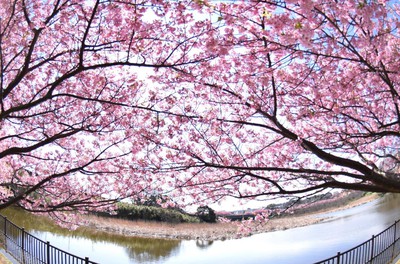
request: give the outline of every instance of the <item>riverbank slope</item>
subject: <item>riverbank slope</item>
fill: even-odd
[[[270,219],[265,222],[260,222],[254,221],[247,226],[243,226],[238,222],[228,222],[230,223],[221,222],[213,224],[205,223],[195,223],[173,224],[156,222],[134,221],[119,219],[90,216],[85,217],[88,223],[88,228],[128,236],[176,239],[218,240],[232,239],[240,237],[238,230],[243,229],[242,235],[247,235],[282,230],[314,224],[324,220],[319,214],[342,210],[364,204],[379,198],[378,194],[370,194],[338,207],[322,210],[308,214],[297,216],[288,216]]]

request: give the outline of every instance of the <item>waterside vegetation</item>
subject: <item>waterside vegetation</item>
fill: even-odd
[[[155,221],[159,222],[176,223],[198,223],[202,221],[195,215],[191,215],[177,208],[165,208],[158,206],[153,205],[149,206],[145,205],[138,205],[126,203],[118,203],[117,206],[116,212],[112,214],[104,212],[102,213],[96,213],[101,216],[116,218],[137,221],[135,220]]]

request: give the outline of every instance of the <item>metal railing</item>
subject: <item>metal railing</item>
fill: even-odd
[[[50,242],[46,242],[30,234],[10,221],[5,217],[0,215],[0,242],[6,251],[11,255],[19,262],[25,264],[98,264],[89,260],[89,258],[82,258],[50,245]],[[392,225],[377,235],[372,236],[372,238],[357,246],[344,252],[338,252],[336,256],[314,263],[317,264],[359,264],[363,263],[368,264],[387,264],[392,262],[400,253],[400,219]]]
[[[97,264],[94,262],[89,260],[89,258],[82,258],[62,250],[53,246],[48,242],[46,242],[28,233],[24,229],[17,226],[6,218],[0,215],[0,242],[2,243],[2,247],[19,262],[23,264]]]
[[[398,220],[392,225],[377,235],[372,236],[372,238],[357,246],[344,252],[338,252],[336,256],[314,263],[316,264],[359,264],[363,263],[368,264],[387,264],[392,262],[400,253],[400,221]]]

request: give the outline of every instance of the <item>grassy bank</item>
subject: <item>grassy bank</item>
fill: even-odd
[[[291,211],[292,214],[300,215],[304,214],[308,214],[316,212],[329,210],[342,207],[347,205],[353,202],[361,199],[370,195],[377,195],[375,194],[362,192],[360,191],[349,191],[348,192],[344,192],[334,195],[327,197],[329,198],[312,201],[308,201],[310,202],[305,201],[297,206],[294,207]]]

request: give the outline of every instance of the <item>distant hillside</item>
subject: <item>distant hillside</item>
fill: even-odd
[[[264,208],[254,209],[240,210],[232,212],[217,212],[217,215],[221,217],[227,218],[231,220],[240,220],[245,219],[254,218],[257,213],[264,212],[268,212],[272,217],[291,215],[299,215],[306,214],[337,207],[342,206],[352,201],[360,198],[366,195],[366,192],[352,191],[345,191],[335,194],[329,193],[316,195],[301,199],[294,198],[284,203],[275,204],[271,204]]]

